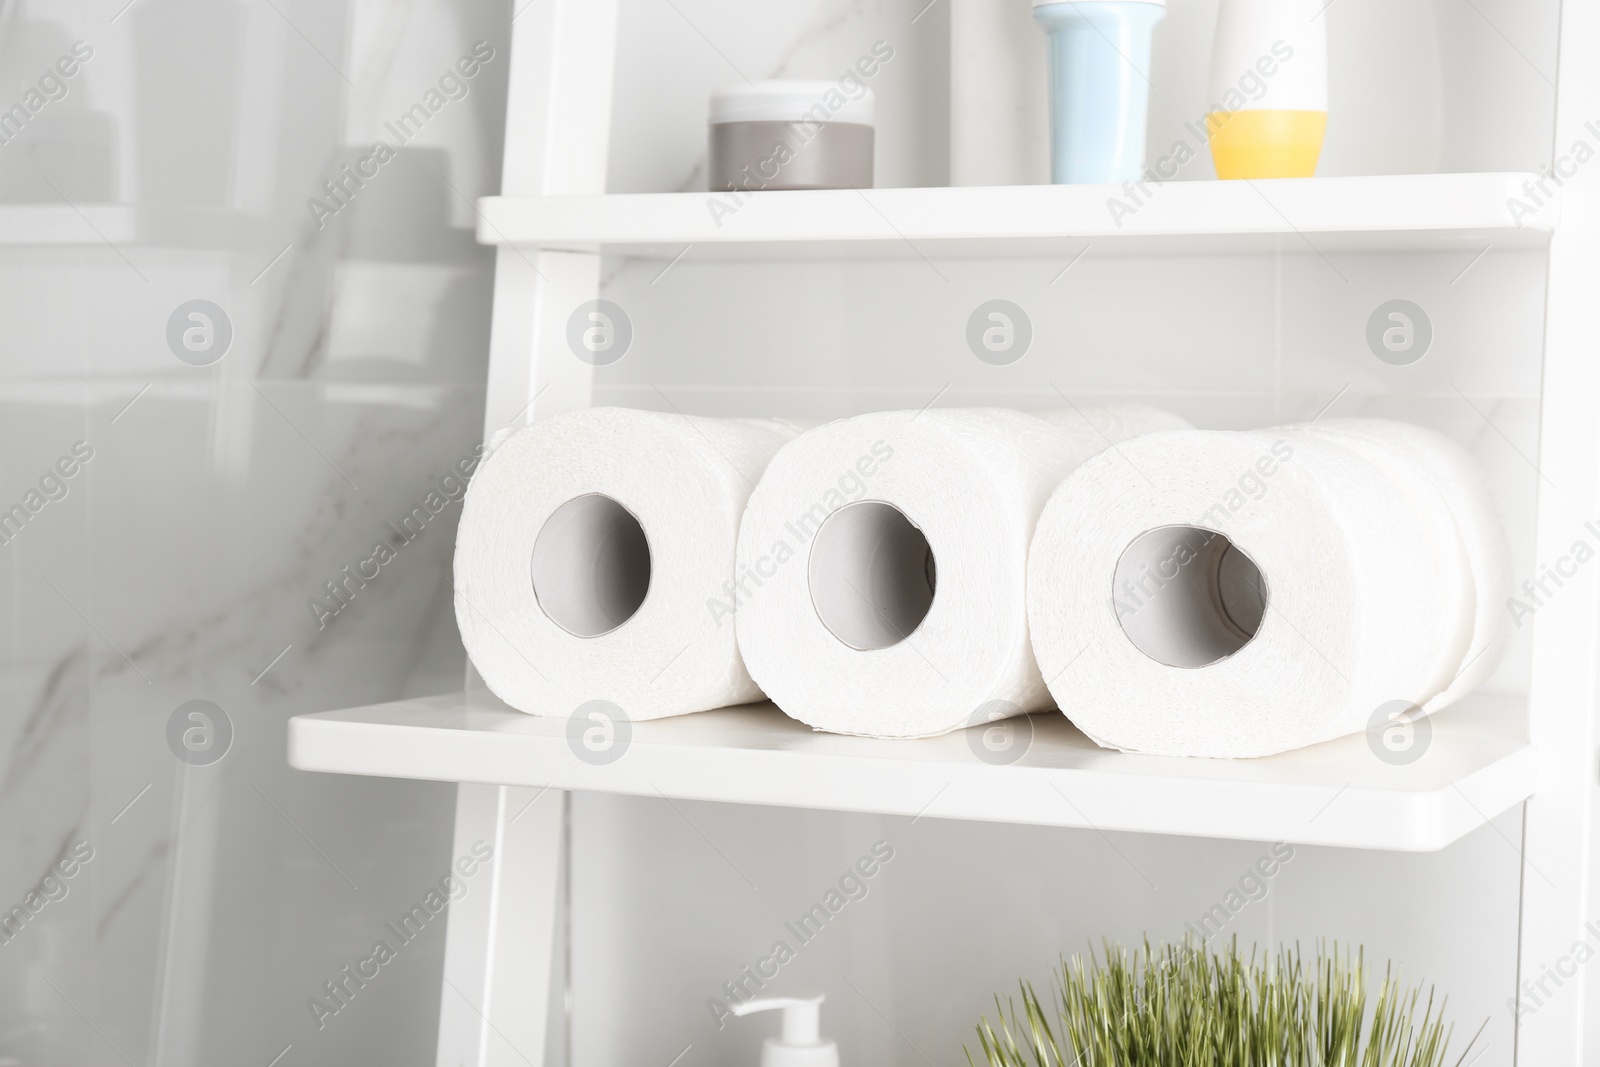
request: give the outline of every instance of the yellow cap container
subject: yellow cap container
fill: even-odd
[[[1217,175],[1223,179],[1314,176],[1327,126],[1327,42],[1323,0],[1220,0],[1211,71],[1212,104],[1207,117],[1207,130]]]

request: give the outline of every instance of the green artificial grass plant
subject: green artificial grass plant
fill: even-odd
[[[1148,941],[1130,956],[1126,947],[1105,945],[1105,960],[1077,956],[1061,965],[1051,1013],[1027,981],[1020,983],[1021,1009],[996,997],[997,1022],[982,1017],[976,1031],[987,1067],[1443,1067],[1451,1034],[1444,1020],[1444,1001],[1435,1009],[1433,989],[1422,1004],[1420,986],[1405,986],[1389,967],[1368,1016],[1364,955],[1319,951],[1313,965],[1302,961],[1299,949],[1281,948],[1276,959],[1240,956],[1236,942],[1218,954],[1194,940],[1153,949]],[[1477,1039],[1476,1034],[1455,1064],[1461,1064]]]

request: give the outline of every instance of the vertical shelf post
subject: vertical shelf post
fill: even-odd
[[[550,1000],[555,926],[562,902],[559,862],[567,796],[563,791],[463,783],[458,786],[451,868],[464,859],[479,864],[474,878],[460,878],[468,892],[450,904],[448,917],[436,1063],[502,1067],[543,1064],[550,1026],[546,1011]]]
[[[563,793],[462,783],[458,788],[452,863],[480,841],[494,845],[484,892],[473,891],[450,906],[436,1062],[469,1067],[543,1067],[550,1028],[548,1009],[558,922],[562,921],[561,860],[567,796]],[[617,0],[518,0],[514,3],[502,186],[504,195],[585,195],[605,192],[616,37]],[[484,435],[590,404],[592,367],[576,357],[566,344],[566,322],[577,306],[599,296],[599,253],[549,251],[503,243],[497,249]]]
[[[521,7],[514,16],[501,195],[512,196],[595,195],[605,193],[616,38],[616,0],[519,0]],[[526,248],[507,243],[497,247],[485,430],[491,433],[515,420],[519,423],[589,405],[592,367],[576,357],[566,344],[566,321],[580,303],[599,297],[600,254]]]
[[[1573,950],[1581,943],[1600,949],[1589,923],[1600,918],[1594,875],[1595,858],[1597,673],[1600,669],[1600,570],[1580,568],[1539,610],[1534,631],[1529,734],[1539,760],[1537,790],[1525,808],[1518,994],[1516,1063],[1529,1067],[1596,1062],[1600,988]],[[1586,523],[1600,518],[1600,425],[1594,415],[1600,396],[1600,305],[1600,163],[1591,162],[1562,177],[1561,210],[1549,253],[1540,433],[1536,561],[1551,563],[1570,553],[1575,540],[1586,536]],[[1554,158],[1558,161],[1580,143],[1600,149],[1590,123],[1600,116],[1600,69],[1591,60],[1600,44],[1600,2],[1564,0],[1561,17]]]

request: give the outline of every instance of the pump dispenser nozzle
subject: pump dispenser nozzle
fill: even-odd
[[[840,1067],[836,1043],[820,1037],[820,1009],[825,995],[818,993],[790,997],[773,997],[752,999],[732,1006],[732,1013],[741,1016],[766,1010],[781,1009],[783,1013],[781,1037],[765,1039],[759,1067]]]

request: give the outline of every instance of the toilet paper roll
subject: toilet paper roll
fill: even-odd
[[[1435,465],[1413,446],[1417,438],[1431,435],[1428,431],[1398,423],[1368,419],[1348,419],[1286,427],[1280,433],[1314,436],[1346,446],[1383,472],[1400,489],[1407,513],[1399,520],[1415,531],[1423,543],[1439,547],[1426,555],[1427,583],[1419,593],[1437,607],[1418,622],[1428,628],[1424,645],[1433,652],[1421,691],[1437,695],[1455,680],[1473,637],[1475,590],[1467,554],[1451,504],[1440,487]]]
[[[1413,500],[1427,500],[1436,524],[1439,516],[1433,501],[1441,499],[1460,548],[1458,559],[1441,552],[1434,557],[1435,564],[1454,571],[1445,582],[1450,596],[1464,598],[1462,603],[1441,604],[1441,615],[1456,618],[1461,657],[1447,670],[1436,695],[1422,706],[1427,713],[1441,709],[1470,692],[1491,675],[1503,654],[1507,615],[1503,609],[1509,584],[1509,547],[1480,470],[1465,449],[1438,433],[1407,423],[1386,420],[1351,418],[1330,420],[1306,426],[1306,431],[1321,433],[1359,449],[1372,460],[1385,451],[1396,465],[1393,471]],[[1442,544],[1449,539],[1440,530],[1427,535]]]
[[[1454,632],[1441,610],[1461,610],[1463,598],[1440,586],[1450,568],[1433,566],[1430,554],[1460,552],[1452,529],[1448,543],[1438,544],[1440,524],[1421,521],[1393,462],[1380,467],[1331,434],[1283,430],[1245,433],[1193,431],[1146,435],[1084,463],[1053,495],[1041,516],[1030,556],[1027,598],[1036,654],[1061,709],[1087,734],[1105,746],[1163,755],[1264,756],[1365,729],[1379,709],[1398,700],[1420,705],[1437,694],[1441,634]]]
[[[1144,405],[1127,404],[1078,408],[1042,413],[1040,417],[1073,435],[1086,459],[1121,441],[1146,433],[1193,429],[1188,421],[1170,412]]]
[[[874,413],[836,422],[802,434],[776,456],[750,500],[739,536],[739,642],[751,674],[770,698],[791,716],[820,729],[883,738],[937,735],[989,719],[1048,707],[1050,699],[1030,645],[1023,592],[1028,544],[1040,509],[1062,477],[1107,442],[1095,433],[1096,447],[1086,445],[1086,435],[1019,412],[985,409]]]
[[[1452,684],[1424,706],[1430,712],[1450,705],[1487,680],[1501,662],[1509,626],[1509,615],[1504,609],[1510,588],[1510,551],[1506,536],[1479,466],[1464,449],[1438,434],[1400,424],[1405,446],[1427,461],[1437,477],[1437,484],[1450,504],[1467,555],[1474,585],[1473,633],[1462,664]]]
[[[563,414],[520,430],[499,444],[482,462],[466,494],[454,560],[457,619],[468,654],[491,690],[512,707],[534,714],[566,716],[588,700],[609,700],[636,721],[758,700],[761,695],[737,653],[732,591],[738,523],[748,496],[769,460],[801,427],[773,420],[699,418],[614,408],[595,408]]]

